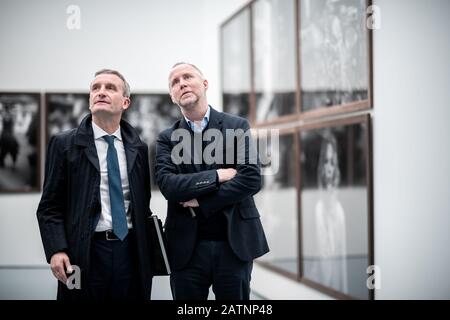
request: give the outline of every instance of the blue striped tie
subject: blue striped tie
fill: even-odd
[[[115,136],[104,135],[103,137],[108,144],[107,157],[107,164],[108,178],[110,202],[112,219],[113,229],[114,234],[122,241],[128,233],[128,229],[125,210],[123,193],[121,181],[120,172],[117,154],[114,144],[114,140]]]

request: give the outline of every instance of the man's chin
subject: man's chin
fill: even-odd
[[[92,108],[91,110],[91,114],[94,116],[98,116],[107,117],[113,116],[114,114],[110,109],[102,108]]]
[[[179,102],[179,106],[180,106],[185,109],[191,109],[196,106],[197,102],[197,99],[192,98],[190,99],[184,99]]]
[[[191,110],[195,108],[196,104],[195,102],[191,102],[189,103],[180,103],[179,105],[182,109],[187,110]]]

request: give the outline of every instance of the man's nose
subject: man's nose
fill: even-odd
[[[186,81],[184,79],[180,79],[180,82],[179,83],[181,88],[183,88],[187,86]]]
[[[98,91],[98,95],[104,96],[105,94],[105,90],[106,92],[105,86],[101,86]]]

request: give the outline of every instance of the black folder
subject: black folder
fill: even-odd
[[[170,275],[171,272],[166,249],[165,238],[161,220],[155,215],[150,215],[147,222],[150,238],[150,255],[153,275]]]

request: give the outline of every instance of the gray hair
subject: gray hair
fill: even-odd
[[[203,74],[201,70],[195,65],[191,63],[185,62],[178,62],[176,63],[172,66],[172,69],[178,66],[179,65],[189,65],[198,71],[203,78]]]
[[[95,77],[101,74],[111,74],[115,75],[120,78],[123,82],[123,96],[126,97],[130,97],[131,92],[130,87],[124,76],[119,72],[115,70],[109,69],[104,69],[100,70],[95,73]]]

